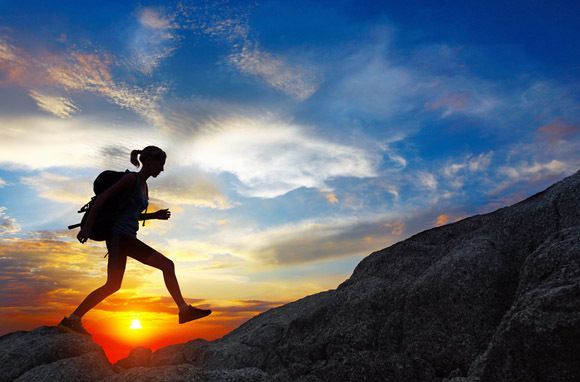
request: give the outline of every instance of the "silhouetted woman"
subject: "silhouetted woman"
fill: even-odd
[[[144,243],[136,237],[140,220],[160,219],[165,220],[169,219],[170,213],[168,209],[161,210],[151,213],[142,214],[148,204],[148,190],[146,181],[151,176],[156,177],[163,171],[166,158],[166,153],[158,147],[148,146],[141,150],[132,150],[130,161],[139,168],[139,159],[143,167],[137,173],[129,172],[118,181],[97,197],[84,225],[76,237],[82,243],[86,242],[99,210],[108,199],[117,194],[123,195],[131,191],[130,196],[119,212],[112,227],[111,233],[105,241],[109,252],[106,283],[89,294],[73,313],[61,321],[59,326],[70,329],[83,334],[90,334],[82,327],[81,320],[82,316],[107,297],[120,289],[128,256],[162,271],[166,287],[179,308],[179,324],[204,317],[210,314],[211,310],[198,309],[186,303],[181,293],[175,273],[174,264],[171,260]]]

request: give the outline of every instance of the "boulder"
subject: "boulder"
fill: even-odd
[[[101,347],[92,341],[90,337],[73,333],[62,333],[58,328],[44,326],[31,331],[24,331],[14,332],[0,337],[0,381],[5,382],[17,379],[22,380],[39,381],[43,379],[41,373],[48,375],[59,375],[56,369],[61,367],[72,376],[84,376],[80,379],[74,378],[70,380],[96,381],[114,373]],[[44,380],[64,380],[61,378],[52,379],[48,378]]]

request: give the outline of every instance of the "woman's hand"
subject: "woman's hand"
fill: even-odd
[[[81,228],[80,232],[77,234],[77,238],[79,241],[79,242],[83,244],[89,239],[90,229],[87,229],[86,226],[82,228]]]
[[[164,210],[159,210],[154,213],[154,218],[156,219],[163,220],[167,220],[170,218],[171,214],[172,213],[168,210],[170,209],[162,209]]]

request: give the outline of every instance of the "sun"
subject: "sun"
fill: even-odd
[[[142,327],[141,323],[139,319],[133,319],[130,326],[130,329],[134,330],[138,330],[142,329]]]

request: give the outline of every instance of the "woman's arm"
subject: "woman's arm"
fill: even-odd
[[[162,209],[164,210],[159,210],[153,213],[142,213],[139,218],[139,220],[151,220],[155,219],[164,220],[170,219],[169,218],[171,214],[169,210],[167,209]]]
[[[87,217],[86,223],[82,226],[80,231],[77,236],[77,239],[82,243],[87,241],[97,215],[103,205],[109,198],[134,186],[137,178],[132,174],[127,174],[102,193],[97,196],[92,207],[91,208]]]

